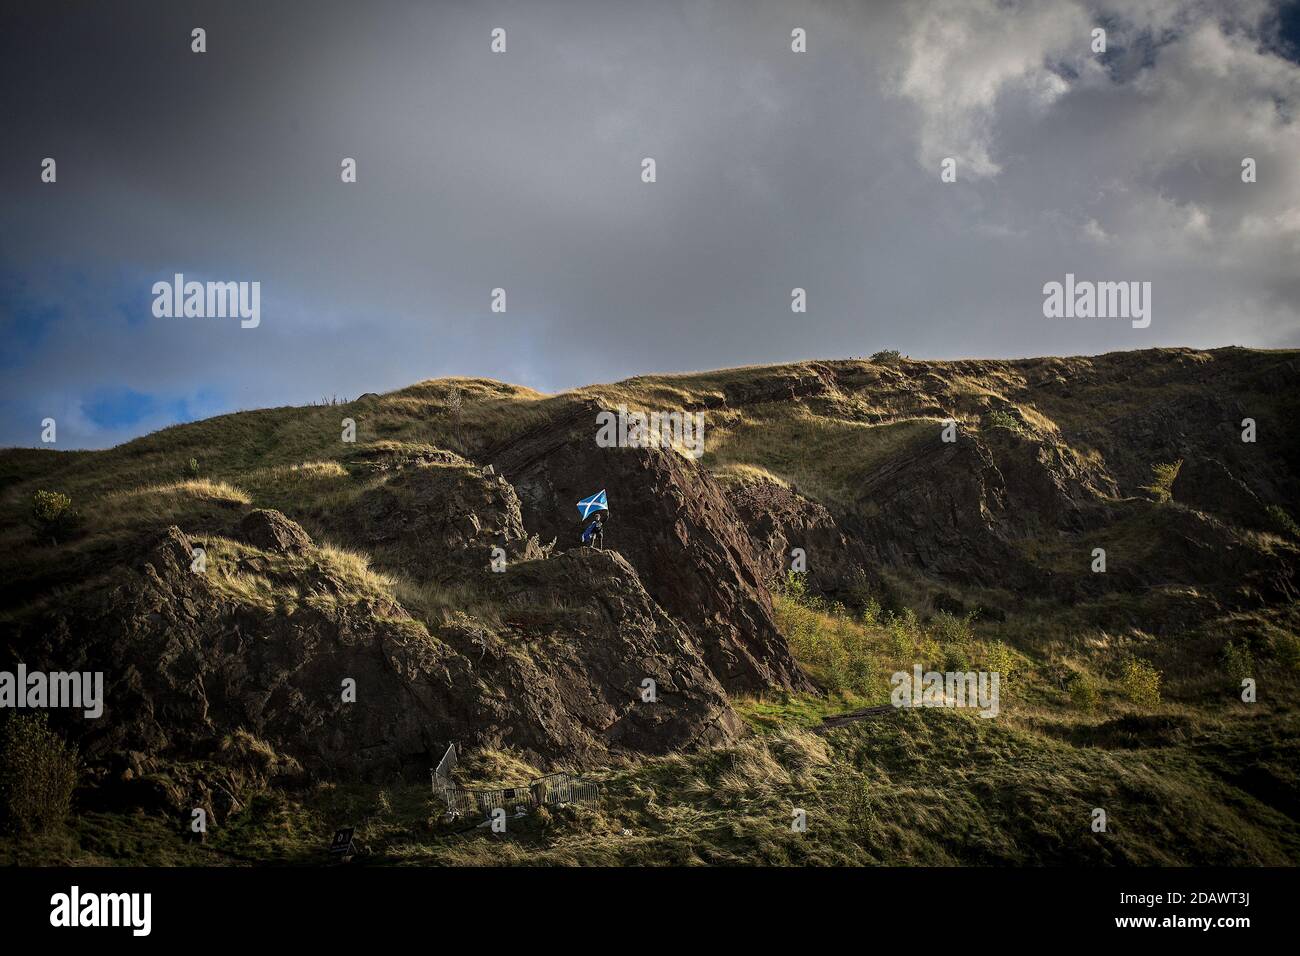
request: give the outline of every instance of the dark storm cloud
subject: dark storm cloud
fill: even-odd
[[[1266,4],[1236,7],[1229,23],[1206,4],[1149,2],[1110,10],[1082,4],[946,4],[564,3],[540,0],[514,4],[38,4],[6,15],[0,66],[6,93],[0,288],[4,336],[1,443],[36,444],[44,416],[60,420],[60,445],[103,445],[190,415],[388,389],[437,375],[486,375],[551,390],[640,373],[866,353],[885,346],[930,356],[1072,353],[1163,344],[1296,344],[1300,202],[1294,113],[1300,70],[1277,52],[1277,9]],[[1041,286],[1070,272],[1092,278],[1152,280],[1156,319],[1140,334],[1125,323],[1052,322],[1041,317]],[[262,322],[255,330],[224,319],[154,319],[150,286],[179,272],[191,279],[260,281]],[[1107,23],[1114,48],[1102,62],[1088,51],[1090,27]],[[1241,184],[1238,163],[1247,154],[1259,160],[1260,183]],[[958,158],[959,183],[939,184],[938,162]],[[809,315],[790,314],[790,289],[808,289]],[[58,184],[39,183],[40,160],[58,159]],[[489,53],[489,30],[508,30],[508,53]],[[808,30],[809,53],[790,53],[791,28]],[[358,160],[358,183],[339,182],[341,158]],[[207,29],[208,53],[189,52],[192,27]],[[507,289],[508,313],[489,312],[492,288]],[[658,183],[639,181],[643,156],[657,159]]]

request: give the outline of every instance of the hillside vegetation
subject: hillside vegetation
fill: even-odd
[[[66,822],[0,837],[3,862],[188,864],[321,863],[334,826],[355,825],[368,863],[519,864],[1295,864],[1300,861],[1300,726],[1293,690],[1300,675],[1300,618],[1295,579],[1300,547],[1300,446],[1289,436],[1300,406],[1300,352],[1166,349],[1088,357],[993,361],[826,361],[630,379],[550,396],[489,380],[441,379],[341,404],[241,412],[166,429],[104,452],[0,451],[0,666],[105,672],[104,718],[52,711],[49,725],[80,754],[78,784]],[[562,768],[602,782],[599,805],[544,809],[512,821],[505,836],[443,817],[427,774],[450,742],[463,751],[460,784],[513,786]],[[828,731],[821,718],[890,702],[890,675],[911,669],[1000,673],[999,715],[949,709],[892,710]],[[669,448],[598,448],[595,414],[619,407],[704,414],[704,457]],[[578,547],[575,501],[605,487],[612,506],[604,553]],[[212,820],[204,841],[188,832],[195,806]],[[641,699],[644,679],[655,680],[658,702]],[[343,680],[355,681],[356,702],[341,699]]]

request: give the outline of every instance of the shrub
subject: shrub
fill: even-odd
[[[893,364],[899,362],[903,357],[899,350],[891,349],[885,349],[876,352],[870,356],[870,361],[882,364]]]
[[[804,574],[789,569],[778,584],[777,588],[781,594],[800,604],[805,604],[808,597]]]
[[[48,715],[44,712],[36,714],[11,714],[0,730],[0,814],[10,829],[21,832],[39,832],[61,823],[66,818],[79,775],[77,753],[48,724]]]
[[[1278,664],[1291,670],[1300,671],[1300,637],[1292,633],[1281,633],[1273,638],[1272,643],[1273,651]]]
[[[1266,510],[1271,519],[1275,524],[1279,531],[1292,537],[1300,537],[1300,526],[1284,509],[1277,505],[1270,505]]]
[[[200,466],[198,460],[192,456],[188,462],[186,468],[186,474],[191,478],[197,478],[200,473]]]
[[[1153,478],[1150,485],[1142,486],[1142,490],[1151,492],[1157,502],[1164,503],[1169,502],[1172,497],[1172,486],[1183,463],[1182,458],[1172,463],[1160,463],[1152,465]]]
[[[1000,641],[995,641],[988,648],[986,658],[986,671],[999,674],[1000,693],[1005,694],[1010,687],[1012,676],[1018,666],[1014,652],[1007,645]]]
[[[1090,713],[1094,711],[1099,707],[1101,699],[1100,689],[1097,683],[1091,676],[1082,673],[1075,676],[1069,685],[1068,689],[1072,705],[1077,709]]]
[[[1227,643],[1224,648],[1222,654],[1224,668],[1235,686],[1239,686],[1244,679],[1256,676],[1256,667],[1253,655],[1246,644]]]
[[[914,658],[922,637],[920,626],[915,613],[910,608],[904,610],[902,614],[887,614],[886,627],[890,653],[895,660],[904,661]]]
[[[879,602],[873,597],[869,597],[864,603],[861,615],[861,620],[864,626],[869,627],[879,627],[883,622],[884,612]]]
[[[940,611],[931,621],[930,625],[931,633],[940,643],[955,644],[964,644],[969,642],[973,637],[971,626],[974,614],[968,614],[963,617],[959,617],[946,611]]]
[[[1007,411],[998,409],[987,412],[983,417],[983,425],[988,428],[999,428],[1019,433],[1022,429],[1022,422]]]
[[[55,543],[73,530],[79,522],[80,516],[72,507],[71,499],[65,494],[43,490],[39,490],[34,494],[32,516],[37,528],[39,537],[51,543]]]
[[[1162,676],[1151,664],[1135,659],[1131,659],[1124,664],[1121,676],[1121,684],[1126,695],[1132,702],[1140,706],[1152,707],[1158,705],[1161,699],[1160,685]]]

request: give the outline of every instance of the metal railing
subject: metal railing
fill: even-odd
[[[457,751],[452,743],[432,774],[432,788],[434,795],[444,801],[449,813],[458,815],[478,811],[487,816],[495,809],[514,809],[547,805],[591,804],[600,800],[600,786],[597,782],[574,778],[565,773],[554,773],[541,777],[527,785],[495,789],[465,789],[458,787],[452,779],[452,773],[457,765]]]

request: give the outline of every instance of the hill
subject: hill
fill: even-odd
[[[1297,724],[1292,691],[1300,663],[1295,573],[1300,552],[1300,446],[1289,436],[1300,402],[1300,352],[1164,349],[1089,357],[931,362],[889,356],[639,378],[550,396],[488,380],[442,379],[341,404],[242,412],[170,428],[100,453],[10,449],[0,454],[0,651],[9,668],[104,671],[104,716],[56,711],[51,721],[85,759],[74,824],[33,841],[0,841],[0,856],[44,862],[237,862],[317,858],[331,826],[360,818],[373,859],[397,862],[1140,862],[1293,863],[1300,860]],[[450,742],[468,754],[461,781],[509,784],[559,768],[585,772],[606,786],[599,809],[534,813],[504,845],[446,830],[428,788],[428,771]],[[892,713],[821,734],[821,716],[889,700],[889,675],[913,668],[1002,674],[1002,711],[993,721],[949,709]],[[679,446],[600,447],[596,416],[620,408],[702,414],[703,457]],[[612,504],[604,552],[578,547],[575,501],[604,487]],[[67,494],[80,519],[43,525],[31,517],[38,491]],[[195,806],[216,823],[203,845],[181,839]],[[1107,835],[1089,829],[1097,806],[1116,822]],[[809,812],[808,833],[790,831],[792,808]],[[1258,700],[1241,700],[1242,679],[1255,681]]]

